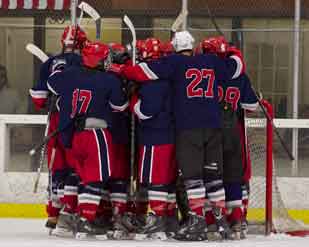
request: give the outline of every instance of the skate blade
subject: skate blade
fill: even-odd
[[[142,241],[143,240],[159,240],[164,241],[168,239],[168,238],[165,232],[156,232],[158,233],[144,234],[135,234],[134,240]]]
[[[191,234],[177,234],[172,238],[179,241],[206,241],[207,239],[207,238],[205,233],[201,234],[197,234],[199,233],[193,235]]]
[[[78,231],[75,235],[75,239],[80,240],[99,240],[103,241],[104,240],[108,240],[108,238],[106,234],[98,235],[91,235],[87,233],[79,232]]]
[[[243,232],[243,230],[240,234],[240,239],[246,239],[247,237],[247,232]]]
[[[61,228],[57,228],[52,231],[52,235],[59,237],[71,238],[75,236],[74,235],[73,231],[69,230],[70,229]]]
[[[114,230],[116,231],[113,231],[111,235],[109,234],[110,237],[108,238],[115,240],[134,240],[135,238],[135,234],[129,233],[124,231],[118,230]]]
[[[233,234],[232,232],[228,238],[230,240],[241,240],[242,239],[241,236],[241,232],[233,232]]]
[[[147,234],[142,234],[136,233],[134,237],[134,240],[140,241],[145,240],[147,240]]]
[[[223,240],[222,235],[218,232],[207,232],[206,237],[207,235],[207,240],[210,241],[221,241]]]

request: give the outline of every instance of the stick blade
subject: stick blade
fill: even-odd
[[[35,45],[31,43],[28,43],[26,46],[26,50],[38,58],[43,62],[46,62],[49,58],[40,48]]]
[[[85,2],[81,2],[78,7],[79,8],[88,14],[93,19],[96,21],[101,18],[101,17],[97,11],[91,6],[87,3]]]
[[[188,14],[188,11],[186,10],[181,11],[180,13],[174,22],[171,27],[171,31],[174,32],[176,32],[182,24],[183,23],[185,19]]]

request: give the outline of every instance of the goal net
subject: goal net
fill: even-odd
[[[252,168],[252,176],[250,182],[249,209],[248,211],[249,231],[269,233],[273,232],[280,233],[288,233],[294,235],[305,235],[309,234],[309,226],[304,223],[308,213],[308,203],[304,200],[308,199],[303,192],[307,183],[306,179],[303,183],[301,178],[278,176],[278,167],[284,167],[284,162],[289,164],[287,154],[284,158],[282,151],[282,157],[276,155],[274,150],[276,137],[272,135],[274,134],[272,123],[267,119],[262,111],[257,113],[251,113],[247,114],[245,124],[246,128],[247,142]],[[266,101],[261,101],[269,116],[273,116],[272,106]],[[279,143],[276,147],[282,150]]]

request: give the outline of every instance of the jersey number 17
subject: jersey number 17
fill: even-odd
[[[87,112],[89,106],[92,98],[92,92],[89,90],[84,90],[76,89],[73,91],[72,98],[72,109],[71,118],[74,118],[77,112],[79,102],[81,102],[80,109],[79,107],[78,114],[82,114]]]

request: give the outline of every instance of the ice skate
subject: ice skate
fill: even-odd
[[[114,216],[113,223],[113,229],[112,234],[109,234],[109,238],[119,240],[130,240],[134,238],[134,234],[133,232],[136,228],[136,227],[133,223],[131,214],[124,214],[122,215],[118,215]]]
[[[189,212],[187,220],[181,225],[174,238],[178,240],[185,241],[202,241],[207,239],[206,232],[207,232],[207,228],[204,217],[196,215],[195,213],[191,212]]]
[[[135,239],[138,240],[154,239],[165,240],[167,239],[167,236],[165,232],[166,230],[166,221],[164,217],[163,216],[159,216],[152,213],[151,213],[149,214],[148,214],[146,219],[146,223],[143,227],[139,229],[138,233],[135,234]]]
[[[220,233],[222,241],[224,239],[229,239],[229,236],[232,235],[232,232],[227,222],[225,215],[222,214],[222,208],[216,207],[213,208],[213,213],[215,217],[217,227],[217,231]]]
[[[45,224],[45,227],[52,230],[56,228],[57,223],[58,219],[58,217],[48,217],[48,218]]]
[[[73,237],[74,235],[74,231],[76,227],[76,216],[73,214],[62,211],[60,213],[56,227],[57,228],[53,231],[53,235],[55,235],[61,237]]]
[[[166,233],[168,237],[169,238],[173,238],[178,230],[179,230],[179,222],[176,216],[170,216],[166,217]]]
[[[80,218],[77,223],[75,238],[81,240],[87,240],[91,239],[102,240],[107,240],[107,230],[99,226],[94,222],[90,222],[84,218]]]
[[[245,220],[244,219],[241,223],[241,231],[240,238],[242,239],[246,239],[248,232],[248,222]]]
[[[241,238],[241,230],[242,226],[240,221],[236,221],[238,222],[233,222],[230,227],[231,230],[228,236],[227,237],[228,239],[233,240],[240,240]]]

